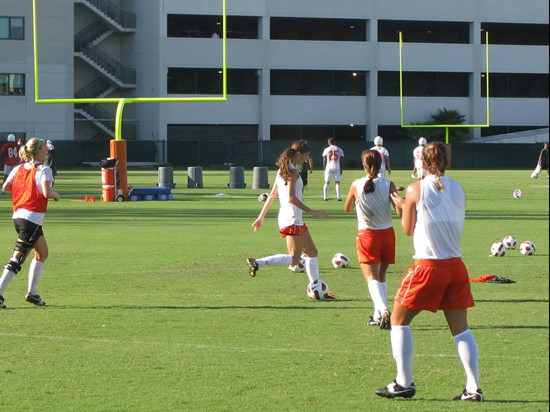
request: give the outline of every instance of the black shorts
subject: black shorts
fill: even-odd
[[[41,224],[40,226],[30,221],[25,219],[18,218],[13,220],[15,229],[18,234],[18,239],[33,246],[40,237],[44,235]]]
[[[299,174],[302,179],[303,182],[303,186],[306,187],[308,183],[308,172],[306,171],[304,172],[300,172]]]

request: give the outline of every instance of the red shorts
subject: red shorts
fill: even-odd
[[[292,236],[302,236],[308,229],[308,228],[305,223],[302,225],[293,225],[285,227],[279,230],[281,237]]]
[[[471,292],[468,272],[460,257],[440,260],[415,260],[414,264],[410,267],[407,274],[403,279],[394,300],[413,311],[428,310],[434,313],[438,310],[457,309],[465,309],[475,305]]]
[[[370,263],[384,263],[391,264],[395,263],[395,233],[393,227],[381,230],[360,230],[356,237],[356,243],[357,255],[359,264]]]

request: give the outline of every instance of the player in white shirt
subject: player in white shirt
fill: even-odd
[[[393,227],[390,205],[394,206],[396,212],[400,217],[402,213],[401,207],[396,207],[391,198],[391,193],[397,193],[394,183],[378,175],[381,164],[381,158],[378,152],[373,150],[366,150],[361,155],[362,163],[366,176],[354,181],[351,186],[345,204],[345,211],[349,212],[355,208],[357,213],[358,231],[356,238],[357,257],[372,300],[374,304],[374,313],[367,325],[378,326],[382,329],[391,329],[390,313],[386,306],[387,292],[386,273],[389,265],[395,263],[395,233]]]
[[[427,143],[427,141],[424,137],[420,137],[418,141],[418,145],[413,151],[414,166],[416,177],[414,173],[410,177],[421,179],[426,175],[423,169],[422,151]]]
[[[448,160],[447,149],[443,143],[430,143],[423,150],[423,166],[426,173],[425,178],[409,185],[404,201],[398,194],[391,194],[395,204],[403,206],[402,227],[406,235],[413,236],[415,253],[414,262],[403,279],[395,297],[391,320],[391,346],[397,369],[396,378],[385,387],[375,391],[377,395],[388,398],[402,397],[411,399],[416,393],[412,373],[413,341],[410,326],[413,319],[423,310],[434,312],[443,311],[466,375],[466,383],[463,392],[452,399],[457,400],[483,402],[483,393],[479,387],[478,366],[478,348],[474,337],[468,325],[467,310],[475,304],[471,292],[468,272],[463,262],[460,242],[464,226],[465,214],[465,192],[460,183],[444,175]]]
[[[335,140],[331,136],[328,140],[328,147],[324,149],[322,155],[325,168],[325,173],[324,177],[325,181],[323,188],[323,197],[325,201],[328,200],[328,187],[332,179],[334,179],[337,198],[338,201],[341,201],[341,193],[340,184],[342,171],[341,158],[344,157],[344,153],[342,149],[335,145]]]
[[[248,258],[247,263],[250,276],[254,277],[259,269],[265,266],[281,266],[296,265],[300,263],[302,253],[306,254],[305,263],[306,272],[310,283],[319,280],[318,251],[314,243],[308,228],[302,220],[302,211],[318,217],[327,217],[326,211],[310,209],[302,200],[303,184],[295,165],[303,163],[309,158],[311,148],[306,140],[300,140],[295,142],[281,153],[277,162],[279,167],[275,183],[259,215],[252,225],[255,232],[262,226],[269,209],[277,196],[279,197],[280,207],[278,217],[279,234],[285,238],[288,254],[281,254],[273,255],[262,258]],[[334,294],[329,291],[329,298],[334,298]]]
[[[374,140],[375,147],[374,145],[370,150],[375,150],[380,153],[382,160],[382,164],[380,170],[380,176],[385,177],[386,170],[391,175],[391,166],[390,161],[389,154],[388,150],[383,147],[383,138],[380,136],[376,136]]]

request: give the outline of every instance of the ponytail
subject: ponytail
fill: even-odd
[[[306,140],[301,139],[294,142],[287,148],[282,152],[277,160],[276,164],[279,168],[279,173],[286,182],[290,181],[292,174],[290,169],[290,165],[292,157],[298,153],[309,153],[311,150],[311,148]]]
[[[443,176],[448,163],[447,147],[444,144],[439,142],[434,142],[436,143],[431,143],[426,146],[425,147],[422,152],[423,159],[427,166],[429,172],[436,177],[435,185],[440,192],[444,192],[444,186],[441,180],[441,176]]]
[[[374,150],[364,150],[361,156],[362,160],[362,164],[366,175],[368,178],[365,184],[363,189],[363,193],[366,194],[373,193],[375,190],[374,180],[378,174],[380,170],[382,160],[380,153]]]

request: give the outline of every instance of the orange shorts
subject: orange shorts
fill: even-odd
[[[302,236],[308,229],[308,228],[305,223],[302,225],[293,225],[285,227],[279,230],[281,237],[292,236]]]
[[[391,264],[395,263],[395,233],[393,227],[381,230],[360,230],[356,237],[356,245],[358,261],[359,264],[370,263],[386,263]]]
[[[403,279],[394,300],[409,309],[417,311],[428,310],[432,312],[449,309],[465,309],[475,305],[471,292],[468,272],[460,257],[441,260],[415,260],[414,264],[410,267],[407,274]]]

